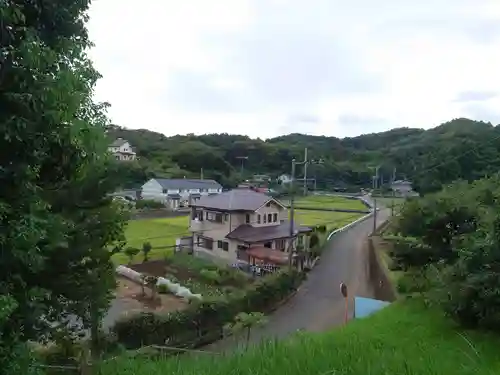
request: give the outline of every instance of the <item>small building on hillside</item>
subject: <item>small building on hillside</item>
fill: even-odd
[[[418,195],[414,190],[413,192],[412,184],[410,181],[404,180],[396,180],[391,184],[391,188],[393,192],[394,192],[396,196],[404,197],[408,197]]]
[[[286,174],[283,174],[278,177],[278,182],[281,184],[287,184],[292,182],[292,177]]]
[[[214,180],[196,179],[170,179],[154,178],[146,182],[141,189],[141,195],[143,199],[149,199],[161,202],[171,209],[177,209],[181,207],[188,207],[191,203],[195,202],[204,196],[220,194],[222,191],[222,186]]]
[[[117,160],[124,161],[130,161],[136,159],[136,153],[133,149],[129,142],[122,138],[118,138],[108,146],[108,151],[114,155]]]
[[[190,230],[193,235],[193,251],[224,259],[230,263],[243,263],[271,267],[278,267],[288,264],[291,241],[293,250],[299,246],[307,250],[309,245],[307,236],[313,229],[295,224],[292,232],[288,218],[288,214],[286,206],[277,200],[265,194],[249,189],[234,189],[215,196],[203,197],[191,205],[191,219]]]

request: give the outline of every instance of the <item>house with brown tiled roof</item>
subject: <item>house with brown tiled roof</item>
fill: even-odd
[[[296,249],[298,245],[307,248],[309,242],[307,236],[313,229],[296,224],[292,227],[288,218],[288,210],[281,202],[265,194],[249,189],[242,188],[229,191],[216,195],[203,197],[191,205],[190,230],[193,236],[193,251],[201,252],[225,259],[231,262],[243,261],[253,264],[266,264],[283,265],[288,263],[290,249]]]

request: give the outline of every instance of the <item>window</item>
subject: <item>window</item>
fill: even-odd
[[[250,214],[246,214],[245,216],[245,220],[246,224],[250,224]]]
[[[275,213],[273,215],[273,222],[277,222],[278,220],[278,215],[279,214]]]
[[[217,241],[218,247],[218,249],[221,249],[225,251],[228,251],[228,244],[229,246],[228,242],[222,241],[218,240],[220,241]]]
[[[263,222],[265,225],[266,221],[266,216],[264,213],[263,218]]]
[[[263,246],[267,248],[272,248],[272,242],[271,241],[264,243],[264,244]]]
[[[223,222],[223,215],[222,213],[210,212],[206,212],[206,220],[214,222],[221,223]]]
[[[163,192],[162,190],[163,194],[167,194],[168,193],[167,189],[163,189]]]
[[[285,239],[275,240],[276,249],[283,251],[285,250],[286,245],[286,241]]]
[[[266,207],[270,207],[271,205],[271,204],[269,201],[266,205]]]
[[[268,214],[267,217],[268,224],[269,223],[273,222],[272,221],[273,214],[272,216],[272,214]]]
[[[261,216],[259,213],[257,216],[257,223],[260,224],[261,222]]]
[[[229,214],[224,214],[224,221],[228,221],[229,219]]]
[[[210,250],[213,250],[213,246],[214,240],[210,238],[206,237],[198,236],[197,246]]]

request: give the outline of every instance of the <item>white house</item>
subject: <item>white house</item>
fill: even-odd
[[[291,182],[292,182],[292,177],[286,174],[283,174],[278,177],[278,181],[282,184],[287,184]]]
[[[127,141],[122,138],[118,138],[108,146],[108,151],[114,155],[117,160],[123,161],[136,160],[136,154],[128,141]]]
[[[412,184],[410,181],[404,180],[396,180],[391,184],[391,188],[394,192],[396,195],[405,197],[412,196],[416,195],[412,188]]]
[[[163,179],[157,178],[148,180],[142,187],[142,199],[149,199],[162,202],[173,209],[188,205],[198,200],[203,196],[218,194],[222,192],[222,186],[214,180],[188,179]]]

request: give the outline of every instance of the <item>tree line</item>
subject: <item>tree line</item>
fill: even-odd
[[[292,159],[303,160],[304,148],[308,147],[309,159],[322,159],[323,164],[309,166],[308,177],[315,178],[318,189],[347,188],[357,189],[371,186],[375,168],[379,166],[380,186],[387,186],[392,179],[408,179],[412,181],[416,190],[423,194],[439,190],[442,185],[461,178],[470,181],[495,173],[500,167],[500,128],[488,123],[459,118],[429,130],[402,128],[350,138],[341,139],[333,137],[292,134],[265,140],[254,139],[241,135],[217,134],[168,136],[147,130],[132,130],[113,125],[108,128],[109,141],[119,137],[127,139],[135,147],[140,159],[137,163],[129,163],[125,171],[130,184],[139,184],[150,177],[184,178],[199,178],[203,169],[204,178],[214,178],[229,188],[254,174],[268,174],[274,178],[284,173],[290,173]],[[243,177],[241,165],[243,157],[248,158],[243,161]],[[299,167],[297,173],[300,178],[302,173]]]

